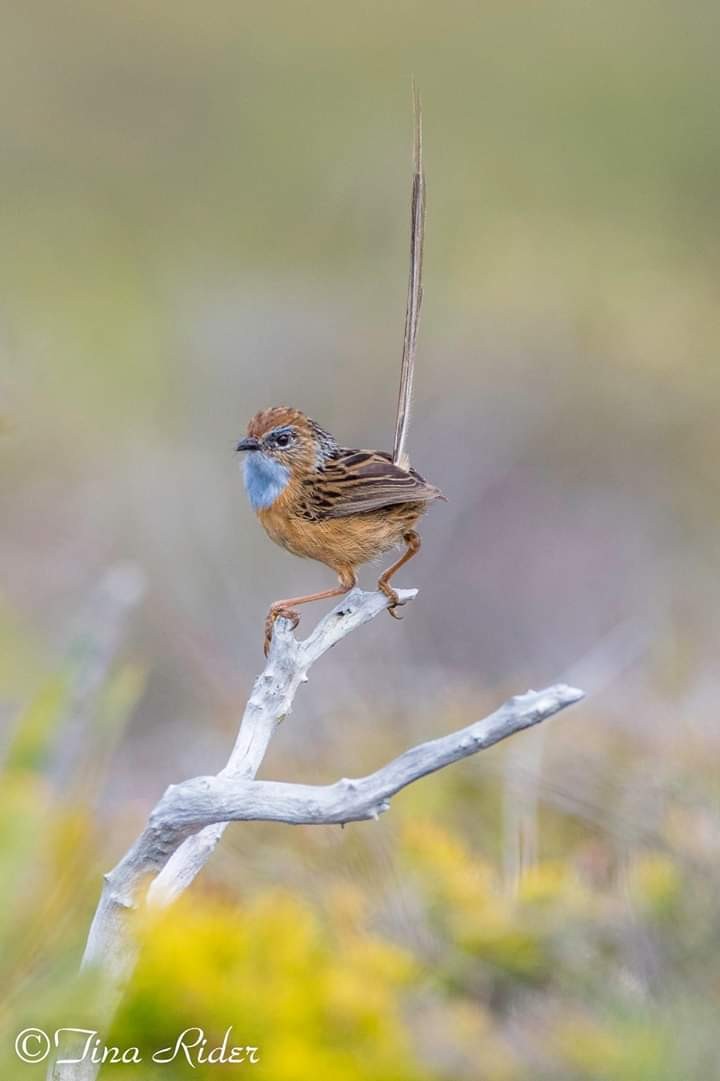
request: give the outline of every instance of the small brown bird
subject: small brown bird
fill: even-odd
[[[248,453],[244,463],[245,486],[252,506],[271,539],[295,555],[317,560],[337,572],[338,587],[273,603],[266,618],[264,650],[268,652],[275,620],[280,616],[290,619],[295,627],[299,621],[295,606],[344,594],[357,584],[357,567],[404,543],[406,551],[378,578],[378,588],[390,599],[389,613],[397,618],[398,596],[389,583],[393,575],[420,549],[421,541],[414,527],[433,499],[444,498],[438,488],[428,483],[410,465],[405,448],[410,412],[418,323],[422,297],[421,277],[425,203],[425,180],[422,167],[422,138],[420,104],[415,91],[414,172],[411,205],[411,256],[401,377],[393,453],[343,448],[333,436],[297,409],[281,406],[259,412],[249,423],[246,435],[236,449]]]

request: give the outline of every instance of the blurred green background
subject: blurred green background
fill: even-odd
[[[85,1007],[70,989],[101,878],[132,840],[166,783],[222,766],[261,654],[261,623],[270,600],[330,585],[326,569],[292,559],[268,542],[247,506],[232,448],[252,413],[272,403],[298,405],[350,446],[391,445],[406,285],[412,74],[423,92],[429,200],[412,462],[450,498],[428,514],[422,555],[401,576],[422,592],[401,626],[380,618],[321,662],[270,750],[262,776],[317,783],[370,769],[412,742],[469,722],[509,694],[564,678],[592,692],[582,707],[401,795],[381,822],[336,829],[235,826],[191,893],[153,937],[115,1030],[117,1039],[155,1049],[191,1024],[261,1045],[266,1081],[338,1076],[379,1081],[704,1081],[717,1076],[715,1023],[720,992],[717,756],[718,554],[720,174],[718,6],[707,2],[315,4],[25,2],[3,6],[0,42],[0,456],[3,502],[0,608],[0,1063],[4,1077],[42,1076],[12,1055],[13,1036],[24,1024],[70,1023]],[[125,1065],[117,1076],[155,1077]]]

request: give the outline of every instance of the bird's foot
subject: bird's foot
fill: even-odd
[[[264,639],[264,654],[267,658],[272,640],[275,621],[279,618],[288,619],[291,623],[293,631],[298,625],[301,620],[298,612],[293,609],[281,606],[272,605],[265,620]]]
[[[387,610],[389,615],[395,619],[401,621],[403,617],[395,610],[399,607],[403,606],[406,602],[400,599],[398,593],[386,582],[380,580],[378,583],[378,589],[389,599],[390,603]]]

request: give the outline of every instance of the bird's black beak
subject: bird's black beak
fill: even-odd
[[[255,451],[259,449],[260,445],[258,439],[251,437],[246,437],[237,444],[236,451],[240,452],[247,451]]]

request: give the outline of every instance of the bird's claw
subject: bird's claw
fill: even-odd
[[[265,627],[264,644],[263,649],[265,657],[268,656],[273,634],[274,624],[277,619],[281,618],[289,620],[291,624],[291,630],[295,630],[300,621],[300,616],[295,610],[288,608],[276,608],[272,607],[268,613],[265,623]]]
[[[387,609],[389,615],[396,620],[402,621],[403,617],[395,610],[399,607],[402,606],[407,602],[401,600],[397,592],[385,583],[379,581],[378,587],[385,595],[389,599],[390,603]]]

